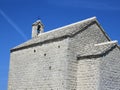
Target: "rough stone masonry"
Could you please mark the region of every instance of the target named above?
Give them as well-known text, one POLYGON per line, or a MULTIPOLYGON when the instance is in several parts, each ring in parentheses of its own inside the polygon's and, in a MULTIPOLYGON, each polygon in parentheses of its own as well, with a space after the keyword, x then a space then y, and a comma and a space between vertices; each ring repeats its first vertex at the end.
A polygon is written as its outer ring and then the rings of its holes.
POLYGON ((48 32, 44 32, 44 27, 41 21, 39 20, 32 24, 32 39, 29 40, 22 44, 15 47, 11 49, 10 58, 10 68, 9 75, 8 90, 120 90, 120 49, 117 44, 117 41, 111 41, 110 39, 104 31, 96 19, 96 17, 93 17, 88 19, 68 25, 48 32))

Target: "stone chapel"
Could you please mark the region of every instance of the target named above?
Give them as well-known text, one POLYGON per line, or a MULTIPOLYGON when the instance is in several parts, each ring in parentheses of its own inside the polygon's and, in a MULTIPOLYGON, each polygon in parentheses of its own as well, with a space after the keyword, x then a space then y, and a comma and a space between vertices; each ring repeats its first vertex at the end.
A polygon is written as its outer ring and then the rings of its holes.
POLYGON ((10 50, 10 69, 9 73, 8 90, 120 90, 120 48, 118 45, 116 40, 112 41, 105 32, 101 26, 95 16, 82 21, 78 22, 65 26, 46 32, 44 32, 44 26, 40 20, 36 21, 32 26, 32 38, 29 40, 15 47, 10 50))

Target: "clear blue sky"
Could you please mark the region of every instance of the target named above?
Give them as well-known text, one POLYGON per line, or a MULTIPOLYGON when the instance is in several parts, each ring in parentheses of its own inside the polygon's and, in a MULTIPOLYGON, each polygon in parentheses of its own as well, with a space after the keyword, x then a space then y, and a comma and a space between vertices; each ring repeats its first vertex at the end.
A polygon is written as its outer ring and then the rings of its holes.
POLYGON ((99 19, 98 20, 102 26, 109 36, 110 36, 111 40, 118 40, 120 43, 120 0, 0 0, 0 90, 7 90, 8 74, 9 70, 10 50, 11 48, 24 42, 31 38, 31 27, 32 23, 38 19, 38 17, 41 19, 45 26, 45 31, 51 30, 62 26, 76 22, 90 17, 95 16, 99 19))

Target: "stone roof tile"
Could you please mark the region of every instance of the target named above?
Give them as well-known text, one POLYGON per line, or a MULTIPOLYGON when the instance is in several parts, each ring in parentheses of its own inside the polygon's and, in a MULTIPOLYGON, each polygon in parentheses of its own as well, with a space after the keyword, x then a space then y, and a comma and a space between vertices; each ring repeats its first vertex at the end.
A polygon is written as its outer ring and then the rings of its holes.
POLYGON ((117 45, 116 41, 108 41, 110 42, 106 42, 98 44, 92 45, 94 44, 90 45, 87 45, 85 48, 85 52, 81 55, 80 56, 78 53, 77 58, 88 58, 92 57, 101 56, 105 54, 113 48, 117 46, 117 45))
POLYGON ((34 38, 33 38, 24 43, 17 46, 11 49, 11 51, 12 51, 25 47, 35 44, 47 41, 47 40, 51 40, 56 38, 71 36, 78 32, 87 26, 96 21, 97 23, 96 17, 91 17, 93 18, 89 18, 85 20, 83 20, 79 22, 78 22, 68 25, 52 30, 48 31, 49 32, 41 33, 38 37, 34 38))

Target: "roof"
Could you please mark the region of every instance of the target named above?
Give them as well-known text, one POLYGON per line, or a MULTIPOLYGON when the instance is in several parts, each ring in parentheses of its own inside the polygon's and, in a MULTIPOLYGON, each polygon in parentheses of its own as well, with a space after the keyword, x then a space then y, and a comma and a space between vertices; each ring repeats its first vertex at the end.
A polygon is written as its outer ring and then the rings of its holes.
POLYGON ((78 54, 77 57, 79 59, 90 58, 94 58, 102 56, 108 54, 106 53, 110 53, 108 52, 110 51, 116 47, 117 45, 117 41, 108 41, 110 42, 99 43, 101 44, 96 44, 92 45, 94 44, 86 46, 85 49, 86 49, 84 53, 82 55, 78 54))
MULTIPOLYGON (((70 37, 74 35, 85 28, 92 24, 97 23, 100 28, 102 29, 99 24, 97 20, 96 21, 96 17, 91 17, 93 18, 89 18, 85 20, 83 20, 79 22, 78 22, 65 26, 52 30, 51 30, 47 32, 41 33, 38 37, 34 38, 31 39, 26 42, 11 49, 11 52, 14 51, 24 48, 32 46, 36 44, 41 43, 47 42, 47 41, 56 39, 61 38, 70 37)), ((103 32, 108 39, 109 39, 104 32, 103 30, 103 32)))

